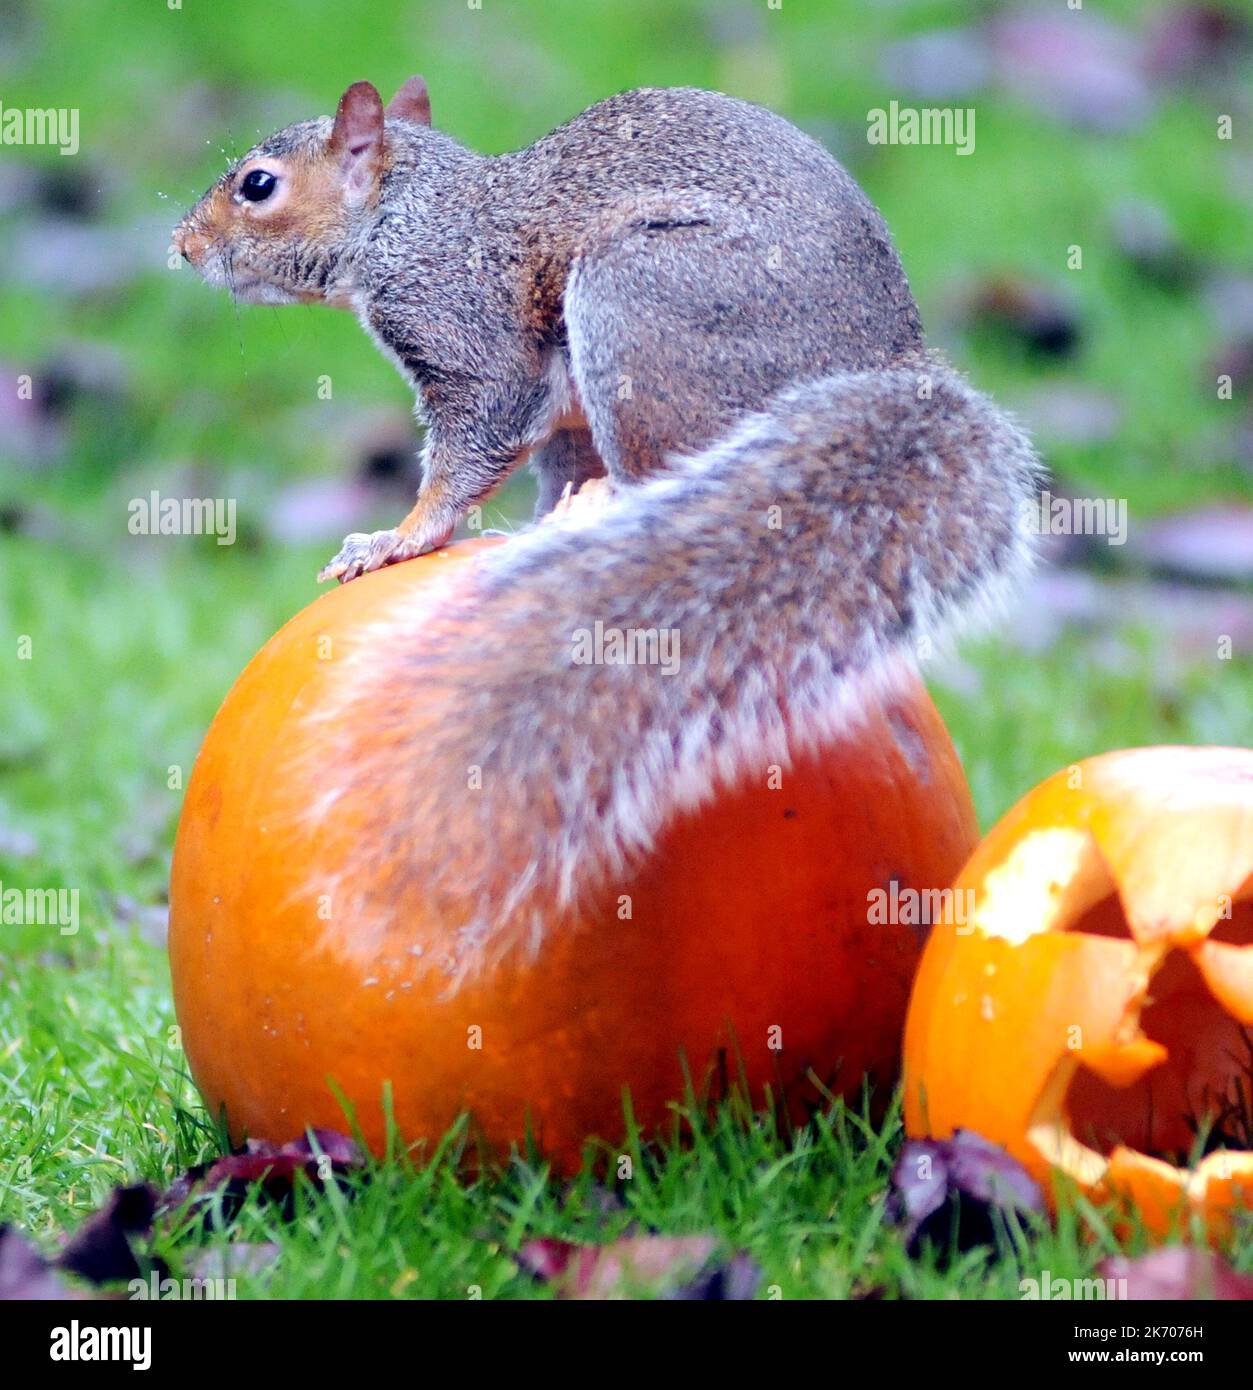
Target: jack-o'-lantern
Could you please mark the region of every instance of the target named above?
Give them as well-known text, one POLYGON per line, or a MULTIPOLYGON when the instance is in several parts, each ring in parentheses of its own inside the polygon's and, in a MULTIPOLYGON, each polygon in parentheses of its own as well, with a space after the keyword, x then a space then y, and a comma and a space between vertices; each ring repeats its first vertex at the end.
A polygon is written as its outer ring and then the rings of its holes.
POLYGON ((905 1117, 910 1134, 942 1137, 966 1127, 1002 1144, 1046 1184, 1056 1170, 1093 1197, 1118 1199, 1159 1234, 1194 1217, 1216 1238, 1228 1230, 1238 1211, 1253 1208, 1253 839, 1253 752, 1238 749, 1162 747, 1109 753, 1060 772, 1030 793, 991 831, 955 881, 951 919, 933 929, 911 1000, 905 1039, 905 1117))

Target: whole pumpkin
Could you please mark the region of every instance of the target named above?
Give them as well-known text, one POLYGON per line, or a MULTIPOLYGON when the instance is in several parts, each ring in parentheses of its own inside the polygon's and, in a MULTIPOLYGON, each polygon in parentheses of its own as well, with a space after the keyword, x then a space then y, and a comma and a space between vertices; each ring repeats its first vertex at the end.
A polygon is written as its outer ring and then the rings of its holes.
POLYGON ((343 704, 332 697, 350 663, 335 658, 380 640, 374 620, 400 606, 411 617, 414 643, 490 542, 478 540, 380 571, 320 596, 273 637, 236 681, 207 733, 186 793, 172 865, 170 944, 176 1011, 191 1071, 213 1113, 224 1109, 232 1136, 288 1140, 308 1126, 345 1127, 342 1094, 371 1147, 385 1144, 384 1087, 403 1139, 436 1141, 464 1111, 485 1147, 499 1154, 531 1137, 560 1170, 577 1167, 587 1137, 622 1138, 624 1092, 645 1131, 664 1123, 684 1090, 684 1062, 697 1086, 742 1075, 759 1100, 768 1085, 800 1109, 811 1095, 807 1072, 838 1091, 857 1092, 863 1077, 894 1078, 904 1011, 924 928, 871 922, 867 895, 892 883, 922 889, 947 884, 974 844, 975 824, 968 788, 946 732, 921 683, 874 709, 843 738, 719 796, 673 823, 632 875, 552 924, 539 949, 487 962, 454 985, 412 941, 454 937, 464 923, 430 920, 434 909, 408 875, 398 874, 385 933, 319 911, 319 885, 332 880, 348 902, 362 868, 350 803, 313 825, 307 813, 336 773, 310 756, 310 724, 343 704))
POLYGON ((905 1036, 905 1120, 910 1135, 944 1137, 966 1127, 1002 1144, 1051 1189, 1050 1172, 1058 1169, 1093 1198, 1118 1198, 1158 1235, 1193 1216, 1215 1239, 1226 1233, 1236 1209, 1253 1209, 1253 931, 1253 750, 1165 747, 1106 753, 1058 773, 1026 796, 987 836, 955 881, 953 922, 934 928, 913 990, 905 1036))

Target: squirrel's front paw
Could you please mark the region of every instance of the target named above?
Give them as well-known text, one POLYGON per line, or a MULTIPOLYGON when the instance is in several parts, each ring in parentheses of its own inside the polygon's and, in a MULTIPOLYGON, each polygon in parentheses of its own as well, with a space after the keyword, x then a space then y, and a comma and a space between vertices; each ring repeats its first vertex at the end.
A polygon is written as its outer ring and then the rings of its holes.
POLYGON ((318 574, 318 583, 333 578, 345 583, 365 573, 412 558, 430 547, 422 545, 421 538, 392 529, 369 533, 354 533, 347 536, 339 552, 318 574))

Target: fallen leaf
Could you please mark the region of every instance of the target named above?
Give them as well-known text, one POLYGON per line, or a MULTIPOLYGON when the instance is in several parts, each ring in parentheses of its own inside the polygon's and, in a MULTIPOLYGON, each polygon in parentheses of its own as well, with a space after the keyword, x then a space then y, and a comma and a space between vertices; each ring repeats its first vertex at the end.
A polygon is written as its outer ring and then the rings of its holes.
MULTIPOLYGON (((1116 436, 1122 424, 1123 412, 1115 398, 1100 389, 1055 382, 1037 388, 1015 406, 1036 436, 1049 443, 1083 444, 1104 442, 1116 436)), ((1060 489, 1055 485, 1051 491, 1058 496, 1060 489)))
POLYGON ((752 1300, 761 1277, 758 1269, 748 1257, 739 1253, 719 1262, 713 1258, 720 1244, 709 1236, 672 1237, 655 1235, 628 1235, 608 1244, 590 1245, 549 1238, 527 1242, 517 1254, 520 1266, 552 1287, 560 1299, 595 1300, 626 1298, 639 1293, 650 1293, 670 1300, 752 1300))
POLYGON ((30 191, 30 201, 39 211, 54 216, 86 221, 99 218, 104 209, 105 191, 109 178, 105 170, 77 160, 57 161, 39 169, 37 179, 30 191))
POLYGON ((169 904, 140 904, 128 895, 118 894, 112 898, 112 918, 115 924, 121 927, 135 927, 143 939, 160 948, 167 945, 169 913, 169 904))
POLYGON ((0 858, 14 860, 34 857, 38 853, 39 845, 35 837, 27 831, 0 821, 0 858))
POLYGON ((1142 526, 1132 537, 1132 551, 1136 558, 1155 570, 1189 579, 1216 582, 1253 583, 1253 507, 1215 506, 1165 518, 1142 526))
POLYGON ((221 1247, 214 1247, 196 1252, 183 1262, 182 1269, 185 1277, 203 1280, 225 1280, 242 1275, 255 1276, 266 1272, 276 1263, 281 1253, 280 1245, 272 1242, 234 1242, 221 1247))
MULTIPOLYGON (((1253 649, 1253 596, 1238 590, 1178 583, 1111 579, 1069 565, 1038 572, 1030 581, 1019 614, 1006 639, 1025 652, 1045 652, 1062 640, 1073 645, 1077 634, 1098 642, 1140 627, 1156 636, 1155 662, 1160 672, 1185 668, 1201 660, 1213 660, 1219 652, 1221 639, 1228 638, 1234 651, 1253 649)), ((1080 538, 1098 544, 1102 538, 1080 538)))
POLYGON ((145 1234, 151 1227, 158 1197, 156 1189, 146 1183, 114 1189, 104 1205, 81 1225, 68 1242, 57 1261, 58 1266, 97 1284, 128 1280, 142 1276, 144 1272, 135 1257, 128 1237, 133 1234, 145 1234))
POLYGON ((1102 1278, 1125 1281, 1125 1289, 1117 1289, 1117 1296, 1132 1301, 1181 1300, 1253 1300, 1253 1276, 1239 1273, 1216 1252, 1195 1247, 1173 1246, 1156 1250, 1133 1259, 1125 1256, 1107 1257, 1097 1268, 1102 1278))
POLYGON ((1233 395, 1245 396, 1253 385, 1253 333, 1247 333, 1223 343, 1217 352, 1207 382, 1217 382, 1220 377, 1229 377, 1233 395))
POLYGON ((972 95, 987 84, 991 71, 991 62, 986 36, 975 28, 952 28, 919 33, 889 44, 883 51, 882 64, 884 74, 894 89, 925 100, 954 100, 972 95))
POLYGON ((1155 78, 1175 82, 1229 78, 1247 57, 1253 42, 1253 30, 1247 17, 1230 5, 1213 3, 1189 3, 1169 6, 1152 17, 1146 39, 1144 57, 1144 69, 1155 78))
POLYGON ((13 1226, 0 1226, 0 1301, 57 1301, 86 1299, 90 1295, 70 1287, 35 1247, 13 1226))
POLYGON ((1144 279, 1167 289, 1181 289, 1197 283, 1201 279, 1202 266, 1183 245, 1166 211, 1160 204, 1144 198, 1131 198, 1118 201, 1110 215, 1111 229, 1116 247, 1144 279))
POLYGON ((294 1195, 297 1174, 303 1174, 318 1190, 364 1164, 364 1157, 355 1142, 336 1131, 314 1129, 313 1142, 306 1136, 278 1147, 266 1141, 249 1141, 243 1150, 192 1168, 175 1180, 157 1205, 161 1213, 171 1212, 192 1203, 205 1207, 205 1222, 231 1221, 251 1191, 258 1187, 263 1200, 278 1207, 283 1219, 291 1219, 295 1212, 294 1195))
POLYGON ((42 292, 59 297, 99 294, 128 287, 141 276, 163 266, 168 249, 168 233, 157 238, 144 229, 83 224, 67 218, 48 218, 26 223, 12 236, 10 244, 15 277, 42 292))
POLYGON ((1008 1217, 1042 1216, 1046 1208, 1040 1187, 1020 1163, 1000 1147, 969 1130, 959 1130, 948 1140, 911 1140, 905 1144, 892 1173, 888 1220, 900 1227, 911 1253, 926 1239, 946 1248, 956 1219, 956 1245, 959 1250, 993 1243, 998 1226, 1008 1217))
POLYGON ((1152 91, 1142 67, 1143 44, 1128 30, 1088 10, 1049 10, 1027 6, 997 17, 988 27, 991 56, 1001 85, 1052 116, 1075 125, 1105 131, 1127 130, 1141 125, 1154 108, 1152 91))
MULTIPOLYGON (((1220 335, 1232 341, 1232 349, 1242 352, 1242 344, 1253 337, 1253 277, 1227 269, 1216 269, 1206 280, 1203 291, 1206 307, 1215 320, 1220 335)), ((1220 349, 1220 358, 1229 349, 1220 349)))
POLYGON ((276 495, 267 517, 267 531, 273 538, 287 544, 303 544, 341 535, 350 530, 378 507, 379 500, 375 491, 360 481, 310 478, 296 481, 282 488, 276 495))
POLYGON ((1032 351, 1045 356, 1063 358, 1072 355, 1082 339, 1081 325, 1075 308, 1068 297, 1049 286, 1014 276, 989 277, 969 295, 965 316, 978 323, 983 323, 1017 339, 1032 351))

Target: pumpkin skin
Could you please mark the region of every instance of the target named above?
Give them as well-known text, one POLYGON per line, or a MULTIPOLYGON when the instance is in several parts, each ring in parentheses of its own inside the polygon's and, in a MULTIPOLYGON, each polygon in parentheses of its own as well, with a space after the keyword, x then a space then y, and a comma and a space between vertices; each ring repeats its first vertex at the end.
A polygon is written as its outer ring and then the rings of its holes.
MULTIPOLYGON (((429 959, 395 947, 415 922, 430 936, 430 908, 403 874, 386 943, 377 944, 347 922, 319 918, 317 895, 329 875, 352 901, 353 875, 361 871, 350 804, 312 826, 298 812, 315 802, 336 772, 307 757, 308 716, 329 708, 344 662, 318 659, 319 644, 341 654, 372 640, 370 621, 396 605, 429 622, 489 541, 474 541, 383 570, 323 594, 271 639, 240 677, 210 726, 187 789, 173 860, 169 946, 177 1015, 191 1071, 214 1115, 224 1109, 232 1136, 286 1141, 310 1126, 346 1127, 331 1081, 350 1100, 363 1136, 376 1151, 384 1147, 383 1087, 389 1082, 397 1128, 405 1141, 436 1140, 467 1110, 480 1146, 502 1155, 529 1135, 560 1172, 576 1169, 588 1136, 622 1137, 624 1089, 645 1132, 667 1121, 684 1088, 682 1053, 698 1088, 710 1064, 742 1072, 759 1101, 767 1084, 799 1110, 817 1094, 804 1079, 809 1068, 837 1090, 856 1094, 864 1074, 890 1081, 898 1072, 901 1027, 924 928, 868 923, 867 894, 892 880, 919 888, 946 885, 971 850, 977 831, 967 784, 945 729, 920 682, 888 698, 842 739, 799 759, 770 790, 766 774, 677 819, 631 875, 552 923, 541 948, 472 971, 454 988, 429 959), (631 897, 630 921, 619 919, 620 894, 631 897)), ((451 936, 462 924, 450 919, 433 925, 451 936)))
POLYGON ((1226 1236, 1237 1208, 1253 1209, 1253 1155, 1243 1147, 1215 1149, 1189 1169, 1197 1126, 1249 1071, 1251 1054, 1242 1029, 1253 1023, 1253 750, 1163 747, 1107 753, 1056 774, 1024 798, 987 836, 956 880, 957 901, 973 907, 967 922, 934 927, 912 995, 905 1034, 904 1077, 907 1133, 943 1137, 964 1126, 1006 1146, 1052 1193, 1051 1173, 1058 1169, 1093 1198, 1123 1203, 1157 1236, 1193 1220, 1215 1241, 1226 1236))

